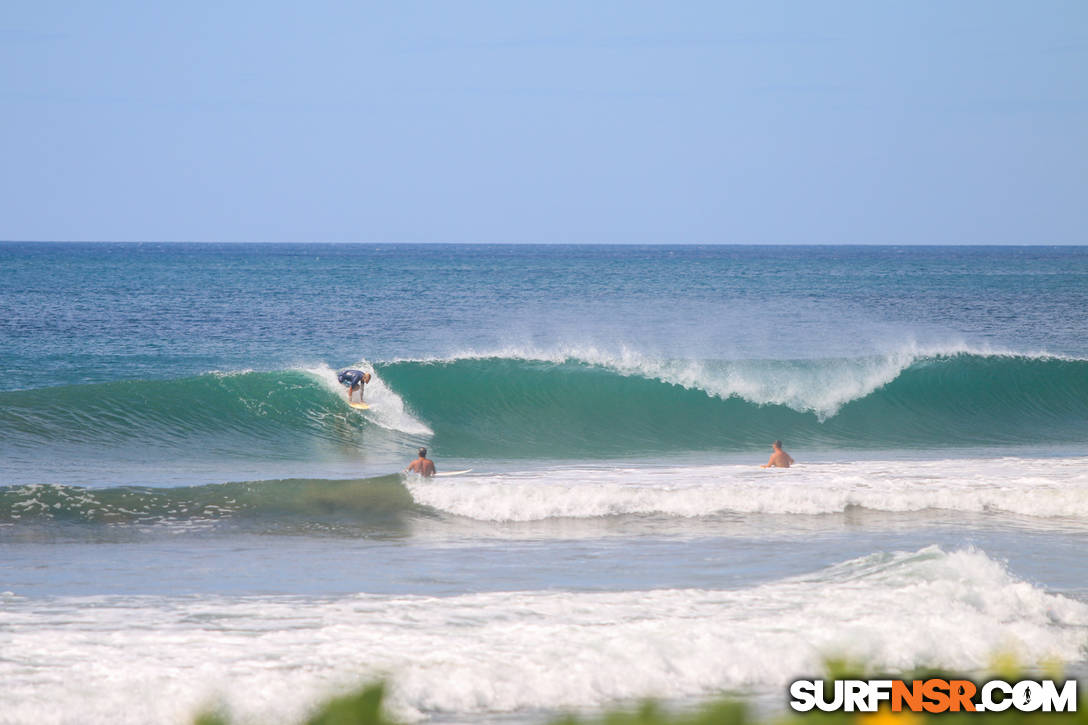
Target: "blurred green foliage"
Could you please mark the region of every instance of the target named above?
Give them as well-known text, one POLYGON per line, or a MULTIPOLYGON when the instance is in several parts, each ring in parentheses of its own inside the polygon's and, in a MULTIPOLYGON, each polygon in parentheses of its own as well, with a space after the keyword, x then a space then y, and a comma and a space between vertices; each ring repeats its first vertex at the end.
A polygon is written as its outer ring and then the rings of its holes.
MULTIPOLYGON (((548 725, 1088 725, 1088 708, 1079 687, 1077 712, 1020 712, 1012 709, 1002 712, 893 713, 886 708, 874 713, 837 712, 827 713, 815 710, 808 713, 793 713, 771 718, 758 718, 742 701, 724 700, 711 703, 689 712, 670 712, 656 702, 648 701, 633 709, 619 709, 591 717, 565 715, 552 719, 548 725)), ((383 713, 384 684, 370 684, 353 693, 326 701, 304 725, 398 725, 383 713)), ((871 674, 864 674, 864 668, 853 663, 828 661, 826 679, 882 679, 871 674)), ((194 719, 194 725, 231 725, 231 719, 221 711, 207 711, 194 719)), ((905 680, 938 677, 945 679, 968 679, 946 674, 917 673, 897 677, 905 680)), ((1008 681, 1033 678, 1032 676, 1005 671, 995 676, 1008 681)), ((1041 677, 1059 679, 1053 672, 1041 677)))

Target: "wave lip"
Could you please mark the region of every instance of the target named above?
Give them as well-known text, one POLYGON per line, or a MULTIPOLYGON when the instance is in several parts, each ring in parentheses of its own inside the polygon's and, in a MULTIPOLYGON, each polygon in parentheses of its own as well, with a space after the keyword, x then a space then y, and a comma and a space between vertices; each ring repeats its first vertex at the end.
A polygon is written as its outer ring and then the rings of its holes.
POLYGON ((904 351, 896 354, 846 360, 742 361, 653 361, 637 355, 610 357, 580 351, 582 358, 519 351, 515 357, 468 356, 445 360, 403 361, 378 365, 384 377, 419 411, 444 447, 449 445, 458 455, 506 458, 636 455, 673 451, 761 449, 779 437, 796 447, 839 448, 932 448, 1083 443, 1088 437, 1088 360, 992 353, 904 351))
POLYGON ((607 352, 594 347, 574 347, 547 352, 540 350, 509 349, 490 354, 468 353, 430 362, 456 363, 461 360, 518 360, 562 364, 582 364, 610 370, 626 377, 639 377, 702 392, 721 399, 739 398, 758 405, 783 405, 799 412, 813 412, 822 420, 832 416, 846 403, 865 396, 892 380, 915 361, 931 354, 912 348, 883 355, 837 359, 815 364, 810 360, 747 360, 719 361, 691 359, 675 360, 656 358, 625 347, 616 352, 607 352))
POLYGON ((679 386, 724 399, 736 397, 758 405, 782 405, 797 411, 814 413, 822 420, 833 416, 846 404, 865 397, 892 381, 906 369, 921 361, 954 358, 966 358, 1050 361, 1085 361, 1045 352, 1025 353, 959 344, 937 346, 909 344, 888 352, 864 356, 820 359, 744 359, 734 360, 672 359, 650 356, 627 347, 612 351, 590 346, 547 348, 506 348, 491 352, 464 352, 446 357, 398 360, 393 363, 423 363, 433 365, 447 365, 465 361, 507 360, 555 364, 581 364, 610 370, 627 377, 639 377, 679 386))
POLYGON ((733 689, 779 690, 790 680, 819 671, 825 657, 861 659, 882 672, 904 672, 925 666, 973 673, 985 669, 998 654, 1011 654, 1024 664, 1083 661, 1088 640, 1088 605, 1017 580, 1002 564, 975 550, 948 552, 932 547, 912 552, 878 552, 801 576, 739 590, 685 589, 594 593, 540 591, 487 593, 445 597, 369 595, 313 599, 296 597, 194 598, 136 597, 59 598, 44 602, 5 601, 4 659, 0 663, 8 715, 18 721, 45 722, 78 711, 87 723, 181 721, 219 694, 238 717, 256 722, 298 721, 317 698, 380 675, 392 678, 391 704, 397 716, 422 720, 432 713, 476 714, 605 705, 620 700, 653 696, 665 698, 702 697, 733 689), (148 691, 171 692, 169 698, 145 698, 131 689, 128 675, 139 676, 148 691), (62 686, 72 682, 100 681, 94 691, 62 686), (57 696, 47 713, 39 696, 46 688, 57 696), (292 669, 267 667, 269 661, 292 662, 292 669), (103 670, 119 675, 105 682, 94 676, 103 670))

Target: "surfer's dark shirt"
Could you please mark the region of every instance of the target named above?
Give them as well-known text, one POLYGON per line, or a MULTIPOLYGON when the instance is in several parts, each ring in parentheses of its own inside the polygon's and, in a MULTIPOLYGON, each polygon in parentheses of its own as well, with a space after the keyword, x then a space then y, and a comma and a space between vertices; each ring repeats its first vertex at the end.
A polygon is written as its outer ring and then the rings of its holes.
POLYGON ((339 373, 338 378, 339 382, 352 386, 358 385, 364 376, 363 372, 358 370, 350 369, 339 373))

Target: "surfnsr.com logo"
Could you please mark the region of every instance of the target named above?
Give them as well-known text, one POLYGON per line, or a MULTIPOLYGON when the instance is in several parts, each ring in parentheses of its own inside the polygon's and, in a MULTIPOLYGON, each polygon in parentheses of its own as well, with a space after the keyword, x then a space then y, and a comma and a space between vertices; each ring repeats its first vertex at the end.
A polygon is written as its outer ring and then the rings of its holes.
POLYGON ((932 678, 925 680, 834 680, 825 688, 825 680, 797 680, 790 685, 790 707, 796 712, 807 712, 816 709, 823 711, 876 712, 882 703, 889 703, 891 712, 1000 712, 1011 708, 1023 712, 1077 712, 1077 680, 1068 680, 1060 684, 1052 680, 1024 680, 1012 683, 1001 680, 993 680, 977 685, 970 680, 932 678))

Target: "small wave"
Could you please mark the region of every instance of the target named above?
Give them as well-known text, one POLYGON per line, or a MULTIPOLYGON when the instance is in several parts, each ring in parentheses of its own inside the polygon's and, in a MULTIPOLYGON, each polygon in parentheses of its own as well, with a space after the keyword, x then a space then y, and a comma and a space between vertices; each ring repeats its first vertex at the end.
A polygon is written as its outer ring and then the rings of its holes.
POLYGON ((612 469, 569 467, 435 481, 411 480, 407 485, 416 502, 450 514, 483 521, 520 522, 548 519, 638 515, 700 517, 731 513, 755 513, 815 515, 842 512, 853 506, 877 511, 904 512, 938 509, 969 512, 997 512, 1034 517, 1088 520, 1088 470, 1083 459, 1031 459, 1005 458, 922 461, 867 461, 833 464, 803 464, 787 470, 766 471, 753 466, 717 465, 612 469))
POLYGON ((66 522, 92 524, 168 525, 192 528, 211 523, 232 520, 257 521, 266 524, 295 521, 312 522, 344 521, 357 523, 385 522, 417 508, 398 474, 376 478, 336 480, 314 479, 288 479, 162 488, 129 486, 100 488, 47 484, 23 485, 0 487, 0 523, 66 522))
POLYGON ((71 522, 94 524, 157 524, 193 527, 223 521, 252 521, 271 526, 281 523, 378 523, 399 520, 403 515, 440 514, 487 522, 519 522, 628 516, 654 516, 692 518, 748 513, 807 516, 845 512, 853 507, 886 512, 912 512, 932 509, 973 513, 989 512, 1046 519, 1088 522, 1088 472, 1083 458, 1047 459, 999 458, 802 464, 787 470, 762 470, 753 465, 712 465, 612 467, 564 467, 439 479, 403 478, 398 474, 362 479, 281 479, 165 488, 134 486, 96 488, 50 484, 0 486, 0 523, 71 522))

